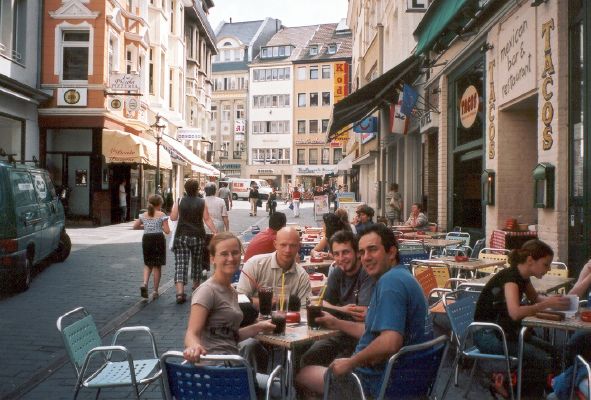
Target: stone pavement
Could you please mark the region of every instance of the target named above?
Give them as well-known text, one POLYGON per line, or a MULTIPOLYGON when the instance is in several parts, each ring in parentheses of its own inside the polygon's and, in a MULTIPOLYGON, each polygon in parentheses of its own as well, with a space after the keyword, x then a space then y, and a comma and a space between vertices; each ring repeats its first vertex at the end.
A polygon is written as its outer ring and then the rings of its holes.
MULTIPOLYGON (((159 352, 183 349, 183 339, 190 307, 188 303, 176 305, 172 286, 173 258, 169 252, 163 275, 160 298, 155 301, 141 301, 138 288, 141 278, 141 232, 130 230, 130 224, 121 224, 107 227, 70 230, 75 249, 67 262, 53 265, 38 276, 29 291, 0 301, 0 355, 0 399, 71 399, 76 378, 73 367, 67 360, 55 323, 60 314, 82 305, 92 314, 103 336, 103 343, 110 343, 113 331, 122 326, 145 325, 150 327, 155 336, 159 352)), ((260 211, 258 217, 247 217, 247 202, 236 202, 231 217, 233 231, 241 232, 254 223, 262 229, 267 228, 267 218, 260 211)), ((285 209, 289 222, 298 222, 304 225, 320 225, 313 220, 311 202, 303 204, 301 218, 293 219, 286 205, 280 203, 279 210, 285 209)), ((132 397, 130 389, 110 389, 101 391, 101 399, 127 399, 132 397)), ((147 344, 138 333, 121 339, 133 350, 145 352, 147 344)), ((145 399, 161 399, 160 386, 155 384, 141 397, 145 399)), ((482 398, 485 393, 478 384, 474 384, 474 389, 468 398, 482 398)), ((79 399, 94 398, 95 391, 82 390, 79 399)), ((447 399, 461 398, 457 389, 453 388, 447 399)))

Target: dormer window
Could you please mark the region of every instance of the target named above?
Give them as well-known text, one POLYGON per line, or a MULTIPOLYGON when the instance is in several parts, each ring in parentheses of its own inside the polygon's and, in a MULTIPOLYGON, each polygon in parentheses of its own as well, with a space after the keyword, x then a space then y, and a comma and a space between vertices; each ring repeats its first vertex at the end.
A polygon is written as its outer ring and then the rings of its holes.
POLYGON ((319 50, 317 45, 313 45, 309 47, 309 55, 317 55, 319 50))
POLYGON ((262 47, 260 55, 262 59, 269 58, 276 58, 289 57, 291 54, 291 46, 265 46, 267 47, 262 47))
POLYGON ((335 54, 337 50, 337 45, 335 44, 329 44, 327 48, 327 54, 335 54))

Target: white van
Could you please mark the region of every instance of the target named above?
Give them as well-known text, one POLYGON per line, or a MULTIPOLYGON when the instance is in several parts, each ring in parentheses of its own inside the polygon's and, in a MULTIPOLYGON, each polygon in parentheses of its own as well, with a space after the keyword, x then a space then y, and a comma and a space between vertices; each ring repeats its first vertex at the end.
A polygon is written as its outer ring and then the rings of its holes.
POLYGON ((234 200, 241 199, 248 200, 249 191, 250 185, 253 181, 258 185, 259 197, 262 200, 268 200, 269 194, 273 191, 271 187, 266 180, 260 179, 236 178, 230 178, 222 180, 222 182, 229 182, 229 186, 232 193, 232 199, 234 200))

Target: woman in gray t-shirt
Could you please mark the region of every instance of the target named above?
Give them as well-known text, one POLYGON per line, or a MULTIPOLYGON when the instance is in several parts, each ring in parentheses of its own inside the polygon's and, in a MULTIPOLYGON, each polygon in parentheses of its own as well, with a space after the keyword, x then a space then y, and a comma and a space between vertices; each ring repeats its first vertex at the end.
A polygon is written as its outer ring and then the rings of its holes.
POLYGON ((185 343, 184 358, 191 362, 199 362, 200 355, 211 354, 239 354, 238 347, 238 342, 256 335, 261 332, 274 330, 274 325, 268 321, 261 321, 245 327, 239 328, 243 315, 238 303, 238 294, 231 285, 232 277, 239 267, 242 249, 240 241, 233 233, 223 232, 212 237, 209 247, 212 262, 215 267, 214 275, 198 287, 193 294, 189 321, 185 337, 185 343))

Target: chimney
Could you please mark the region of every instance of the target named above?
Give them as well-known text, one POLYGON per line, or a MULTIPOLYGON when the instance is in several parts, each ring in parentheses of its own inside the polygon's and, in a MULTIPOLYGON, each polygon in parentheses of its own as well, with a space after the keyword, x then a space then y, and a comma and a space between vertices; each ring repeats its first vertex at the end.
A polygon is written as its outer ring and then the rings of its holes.
POLYGON ((232 24, 232 17, 229 18, 229 23, 232 24))

